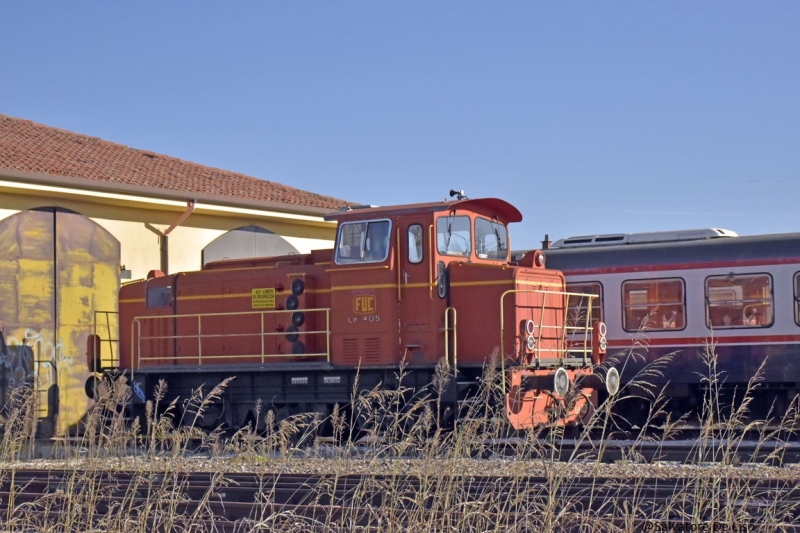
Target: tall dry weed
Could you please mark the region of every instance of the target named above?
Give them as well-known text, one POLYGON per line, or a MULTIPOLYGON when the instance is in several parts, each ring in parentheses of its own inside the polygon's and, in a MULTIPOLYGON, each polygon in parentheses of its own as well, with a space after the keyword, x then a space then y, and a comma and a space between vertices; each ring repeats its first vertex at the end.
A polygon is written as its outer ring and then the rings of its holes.
MULTIPOLYGON (((19 492, 10 491, 4 528, 16 531, 197 531, 203 528, 216 492, 226 490, 226 470, 245 470, 263 477, 258 510, 240 525, 255 531, 355 531, 357 522, 388 532, 585 531, 631 531, 645 520, 691 524, 730 523, 751 525, 758 531, 779 531, 799 514, 790 492, 794 480, 775 481, 769 498, 754 489, 749 480, 762 469, 790 468, 782 463, 799 426, 800 400, 795 398, 784 413, 771 410, 767 420, 754 419, 750 407, 762 381, 760 370, 736 396, 735 404, 725 404, 726 377, 719 372, 713 341, 707 346, 704 398, 695 416, 671 412, 668 396, 651 381, 662 381, 671 361, 669 357, 641 366, 646 338, 625 352, 611 357, 598 372, 602 377, 612 364, 624 371, 629 365, 643 368, 617 395, 606 399, 577 427, 564 427, 556 410, 550 424, 515 433, 505 419, 502 380, 496 355, 487 365, 481 382, 462 406, 462 418, 452 427, 445 422, 451 405, 441 399, 455 378, 453 366, 440 362, 430 389, 416 390, 408 384, 411 370, 400 366, 388 391, 382 384, 362 392, 356 384, 349 405, 335 405, 328 416, 304 412, 281 418, 258 402, 253 423, 232 433, 221 427, 209 431, 203 418, 233 383, 228 380, 207 392, 197 388, 188 399, 170 399, 164 382, 154 388, 143 421, 129 420, 127 382, 121 377, 104 385, 85 420, 85 433, 76 447, 64 450, 61 466, 74 469, 65 491, 30 502, 17 501, 19 492), (329 510, 313 519, 299 515, 291 507, 272 509, 280 494, 271 474, 298 471, 328 473, 302 502, 329 510), (98 480, 110 471, 135 468, 140 472, 124 494, 115 500, 116 510, 88 523, 87 517, 109 494, 109 487, 98 480), (695 443, 684 465, 651 463, 647 454, 683 439, 688 423, 696 423, 695 443), (209 470, 209 485, 192 512, 184 512, 186 480, 182 473, 199 467, 209 470), (654 498, 648 479, 661 470, 683 477, 681 486, 668 495, 654 498), (629 440, 621 460, 609 465, 610 441, 620 435, 629 440), (355 473, 381 474, 365 476, 341 498, 346 476, 355 473), (633 421, 625 406, 633 401, 646 404, 644 415, 633 421), (58 520, 43 512, 57 509, 58 520), (494 484, 484 480, 499 473, 494 484), (531 476, 545 479, 533 484, 531 476)), ((35 436, 35 395, 20 389, 2 423, 3 478, 12 479, 35 436)), ((581 383, 575 383, 571 394, 578 394, 581 383)))

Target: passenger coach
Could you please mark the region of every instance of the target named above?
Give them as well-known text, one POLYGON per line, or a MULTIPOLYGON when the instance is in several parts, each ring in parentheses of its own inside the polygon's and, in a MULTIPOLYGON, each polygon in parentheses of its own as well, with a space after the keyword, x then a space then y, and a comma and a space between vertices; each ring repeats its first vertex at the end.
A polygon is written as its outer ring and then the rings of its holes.
MULTIPOLYGON (((678 407, 689 408, 701 404, 709 370, 704 357, 707 344, 712 344, 724 391, 740 395, 764 362, 762 381, 754 408, 765 415, 773 402, 781 410, 800 390, 800 233, 743 237, 726 230, 710 229, 645 234, 594 235, 562 239, 545 251, 548 267, 564 271, 568 292, 599 294, 591 313, 592 320, 605 321, 610 353, 625 353, 638 338, 642 345, 637 351, 647 364, 669 353, 672 359, 662 378, 651 378, 658 386, 667 386, 667 393, 678 407)), ((622 373, 623 383, 631 379, 644 365, 629 360, 622 373)), ((578 298, 572 297, 570 314, 580 314, 588 311, 578 298)))

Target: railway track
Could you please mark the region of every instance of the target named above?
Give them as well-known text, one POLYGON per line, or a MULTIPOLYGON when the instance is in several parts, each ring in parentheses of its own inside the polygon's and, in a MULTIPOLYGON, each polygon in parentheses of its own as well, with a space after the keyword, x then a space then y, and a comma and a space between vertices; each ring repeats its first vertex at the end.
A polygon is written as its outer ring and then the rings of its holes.
POLYGON ((258 531, 384 532, 389 531, 537 531, 556 526, 559 531, 585 531, 587 527, 624 531, 658 531, 665 524, 720 524, 749 531, 800 531, 800 491, 791 480, 656 479, 576 478, 436 475, 421 476, 264 474, 193 472, 141 473, 126 471, 96 471, 20 469, 2 472, 0 480, 0 514, 8 530, 46 530, 50 524, 62 524, 60 531, 130 531, 142 526, 151 531, 208 531, 231 532, 258 531))
MULTIPOLYGON (((644 463, 669 462, 684 464, 711 463, 726 462, 730 464, 755 464, 778 465, 800 463, 800 442, 768 441, 745 441, 720 439, 704 441, 682 439, 673 441, 616 439, 603 441, 597 440, 554 439, 540 441, 537 452, 546 457, 561 461, 568 461, 578 458, 589 458, 605 463, 612 463, 622 461, 631 461, 644 463)), ((522 439, 493 439, 484 443, 486 451, 502 456, 514 456, 520 448, 529 450, 531 445, 522 439)))
MULTIPOLYGON (((518 437, 479 439, 472 439, 471 445, 477 455, 505 457, 543 457, 551 460, 567 462, 576 459, 588 459, 604 463, 631 461, 642 463, 671 462, 682 464, 712 463, 781 465, 800 464, 800 441, 745 439, 701 439, 689 431, 674 440, 662 440, 658 436, 646 437, 630 437, 626 435, 614 435, 604 438, 599 435, 583 438, 545 437, 533 440, 529 437, 518 437)), ((83 439, 61 439, 36 440, 33 454, 25 458, 65 458, 79 455, 77 450, 85 444, 83 439)), ((351 455, 370 455, 387 443, 377 442, 348 444, 346 447, 351 455)), ((314 445, 324 455, 341 455, 343 448, 325 439, 318 439, 314 445)), ((186 449, 202 453, 202 443, 199 439, 195 445, 187 445, 186 449)))

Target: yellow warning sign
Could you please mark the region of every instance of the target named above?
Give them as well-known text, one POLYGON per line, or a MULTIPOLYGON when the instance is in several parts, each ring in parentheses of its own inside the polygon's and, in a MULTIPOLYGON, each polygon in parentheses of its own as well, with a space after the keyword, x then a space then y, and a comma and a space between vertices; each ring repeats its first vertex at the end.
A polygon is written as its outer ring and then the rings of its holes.
POLYGON ((254 288, 252 291, 252 308, 256 309, 261 308, 276 308, 276 290, 273 288, 254 288))

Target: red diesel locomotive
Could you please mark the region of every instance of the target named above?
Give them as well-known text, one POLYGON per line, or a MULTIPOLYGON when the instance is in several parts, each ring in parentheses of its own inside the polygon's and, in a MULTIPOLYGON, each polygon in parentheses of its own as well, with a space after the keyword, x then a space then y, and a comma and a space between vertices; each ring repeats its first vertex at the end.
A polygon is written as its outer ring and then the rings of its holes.
MULTIPOLYGON (((504 367, 507 413, 514 427, 521 428, 548 421, 555 406, 563 415, 562 422, 576 422, 591 409, 600 379, 592 373, 604 354, 603 326, 587 316, 579 320, 568 318, 564 276, 544 266, 544 255, 537 251, 510 263, 508 225, 523 218, 517 209, 501 199, 469 199, 460 194, 456 200, 391 207, 354 206, 326 216, 339 224, 334 248, 307 254, 213 262, 199 271, 168 274, 153 272, 145 279, 122 286, 119 301, 120 344, 118 361, 102 360, 97 349, 90 349, 89 362, 99 373, 124 371, 133 384, 135 405, 141 406, 160 380, 167 382, 168 400, 187 397, 202 384, 208 389, 230 377, 236 377, 206 416, 206 425, 236 428, 255 423, 257 401, 281 418, 298 412, 330 413, 335 404, 346 406, 361 392, 375 387, 396 388, 398 370, 402 365, 408 372, 402 383, 416 392, 431 388, 438 362, 445 360, 452 379, 438 398, 447 408, 442 417, 451 421, 478 387, 487 364, 496 361, 504 367), (566 407, 558 405, 577 376, 585 376, 580 393, 566 407)), ((89 345, 96 348, 102 340, 94 336, 89 345)))

